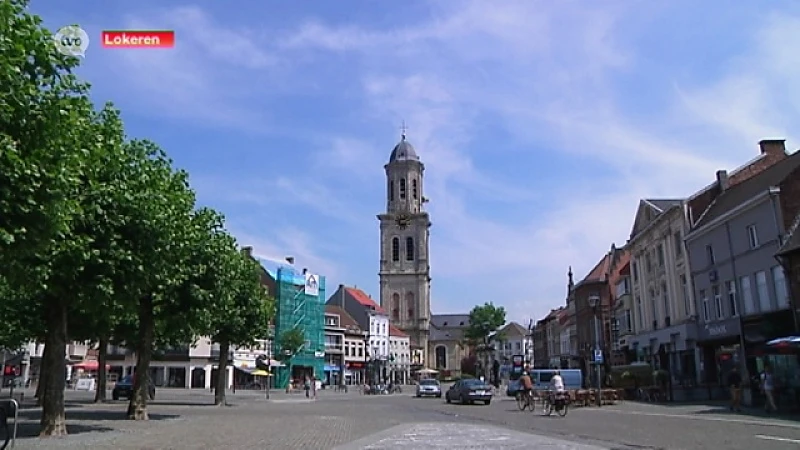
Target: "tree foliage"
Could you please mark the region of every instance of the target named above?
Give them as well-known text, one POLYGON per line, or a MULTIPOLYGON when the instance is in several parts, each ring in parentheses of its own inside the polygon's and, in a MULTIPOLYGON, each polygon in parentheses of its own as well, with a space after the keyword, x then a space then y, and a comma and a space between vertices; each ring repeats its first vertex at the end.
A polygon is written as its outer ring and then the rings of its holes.
MULTIPOLYGON (((191 344, 201 333, 226 346, 245 346, 266 335, 275 307, 261 286, 259 264, 238 251, 235 240, 225 231, 222 216, 211 210, 197 208, 187 173, 175 169, 164 151, 152 141, 127 139, 120 113, 110 104, 97 111, 89 96, 89 86, 72 75, 80 59, 59 54, 41 20, 27 11, 27 0, 4 0, 0 2, 0 315, 5 325, 0 331, 0 347, 17 348, 32 339, 46 342, 40 377, 43 437, 67 433, 64 412, 64 351, 68 340, 124 343, 137 351, 135 384, 128 411, 130 418, 146 419, 149 366, 156 347, 191 344)), ((295 355, 305 342, 301 328, 282 335, 283 348, 295 355)))
POLYGON ((483 305, 476 306, 470 311, 468 325, 465 331, 465 338, 473 344, 477 344, 481 343, 502 326, 506 323, 506 312, 504 308, 496 306, 491 302, 488 302, 483 305))
POLYGON ((279 337, 278 344, 279 352, 276 358, 284 361, 289 360, 299 352, 305 344, 305 334, 303 329, 299 326, 284 331, 279 337))

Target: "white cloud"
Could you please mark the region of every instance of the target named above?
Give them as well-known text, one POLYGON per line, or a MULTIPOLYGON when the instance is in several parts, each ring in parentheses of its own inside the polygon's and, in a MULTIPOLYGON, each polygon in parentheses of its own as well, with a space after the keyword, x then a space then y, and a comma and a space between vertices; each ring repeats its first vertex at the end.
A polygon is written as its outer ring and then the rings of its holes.
POLYGON ((294 257, 296 268, 306 268, 315 273, 323 274, 329 279, 340 279, 343 273, 340 269, 340 265, 320 253, 325 250, 325 245, 321 245, 319 240, 295 228, 259 230, 256 234, 239 229, 234 225, 231 231, 241 246, 249 246, 253 248, 253 253, 267 260, 285 264, 285 257, 294 257))
MULTIPOLYGON (((266 120, 244 91, 256 88, 220 66, 260 79, 291 66, 289 59, 305 60, 323 52, 355 57, 346 66, 360 82, 366 101, 360 120, 397 124, 409 122, 409 138, 426 164, 426 188, 434 224, 433 277, 452 286, 486 278, 492 280, 496 303, 506 304, 512 318, 538 317, 562 302, 567 266, 572 265, 579 280, 614 243, 624 244, 639 198, 684 196, 708 183, 718 168, 732 168, 755 155, 755 143, 762 137, 788 137, 800 105, 800 56, 792 46, 800 18, 776 14, 754 27, 753 46, 729 63, 722 79, 692 84, 664 80, 646 88, 664 93, 661 105, 654 102, 645 117, 626 108, 619 96, 636 96, 638 92, 615 83, 616 76, 647 75, 636 71, 642 55, 626 24, 659 20, 648 2, 607 3, 594 7, 583 2, 536 2, 522 0, 504 2, 503 9, 482 0, 454 3, 431 2, 431 17, 401 22, 399 27, 389 30, 348 25, 333 28, 318 20, 306 22, 294 32, 261 43, 259 33, 223 27, 197 9, 179 8, 159 18, 158 26, 173 25, 183 30, 212 30, 227 39, 212 43, 188 32, 186 48, 167 53, 130 53, 120 71, 145 66, 129 84, 167 112, 257 128, 266 120), (534 163, 546 165, 550 154, 573 158, 576 168, 596 174, 549 187, 548 192, 535 192, 525 182, 494 175, 479 165, 480 158, 502 158, 510 152, 507 141, 483 149, 476 146, 482 120, 488 117, 504 125, 511 139, 523 147, 549 148, 534 163), (475 199, 496 199, 496 210, 516 206, 515 218, 492 217, 471 207, 475 199)), ((355 214, 348 198, 340 194, 348 183, 371 183, 382 192, 381 168, 391 148, 346 131, 322 141, 314 172, 327 174, 327 185, 311 179, 283 178, 268 184, 274 195, 252 195, 258 182, 243 180, 228 193, 215 188, 218 196, 258 205, 283 201, 308 206, 348 226, 374 226, 370 216, 355 214)), ((272 255, 291 254, 323 273, 344 275, 302 231, 283 230, 279 241, 265 244, 251 235, 257 251, 272 255)), ((435 291, 434 298, 445 310, 467 309, 481 299, 445 298, 435 291)))
MULTIPOLYGON (((493 281, 513 317, 528 317, 534 309, 539 316, 563 301, 566 267, 573 264, 578 280, 600 259, 613 242, 624 245, 639 197, 687 195, 707 184, 716 169, 737 165, 755 155, 754 146, 758 138, 785 134, 785 128, 768 113, 770 94, 776 94, 775 71, 764 70, 767 60, 755 65, 751 54, 744 57, 751 68, 740 77, 742 66, 732 66, 731 77, 718 85, 687 92, 670 85, 661 88, 675 91, 672 101, 651 114, 646 122, 625 113, 617 101, 620 91, 610 80, 621 71, 635 70, 637 57, 633 42, 625 42, 615 33, 622 21, 651 16, 646 13, 574 3, 559 3, 557 7, 535 2, 510 2, 501 11, 484 2, 472 2, 463 9, 442 12, 442 18, 384 32, 353 27, 329 28, 316 21, 283 43, 294 50, 350 52, 361 56, 365 68, 364 91, 371 101, 369 115, 410 121, 410 138, 428 167, 427 187, 435 230, 432 259, 434 275, 455 283, 503 273, 510 282, 493 281), (523 209, 535 195, 508 182, 484 173, 469 156, 474 151, 502 152, 503 148, 479 149, 471 146, 473 128, 484 114, 495 114, 506 121, 515 138, 541 146, 543 133, 555 151, 573 156, 577 165, 598 165, 598 173, 615 175, 613 184, 606 177, 580 180, 572 186, 554 188, 540 215, 532 211, 522 223, 482 217, 470 209, 468 196, 475 192, 463 189, 459 182, 477 180, 482 188, 515 192, 518 205, 523 209), (710 122, 723 129, 715 135, 699 133, 693 128, 710 122), (728 136, 723 142, 717 140, 720 133, 728 136)), ((785 71, 800 69, 796 52, 788 54, 793 29, 791 21, 773 16, 753 53, 782 58, 776 67, 785 71)), ((465 300, 434 298, 448 302, 448 311, 465 300)))

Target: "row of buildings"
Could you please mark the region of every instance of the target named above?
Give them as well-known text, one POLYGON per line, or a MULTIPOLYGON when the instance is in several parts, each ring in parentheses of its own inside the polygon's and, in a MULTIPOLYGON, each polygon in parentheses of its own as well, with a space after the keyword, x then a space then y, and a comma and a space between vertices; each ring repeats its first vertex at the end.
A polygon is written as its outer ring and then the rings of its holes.
POLYGON ((577 367, 587 371, 598 350, 605 366, 639 363, 668 371, 676 385, 719 384, 734 365, 750 376, 759 374, 767 360, 774 366, 775 373, 787 383, 797 384, 799 374, 797 356, 765 355, 765 342, 797 333, 797 299, 800 294, 800 152, 787 154, 783 140, 762 140, 758 156, 730 173, 720 169, 710 184, 687 198, 640 200, 626 246, 619 248, 613 246, 584 278, 575 283, 570 268, 566 302, 537 322, 533 332, 536 367, 577 367))

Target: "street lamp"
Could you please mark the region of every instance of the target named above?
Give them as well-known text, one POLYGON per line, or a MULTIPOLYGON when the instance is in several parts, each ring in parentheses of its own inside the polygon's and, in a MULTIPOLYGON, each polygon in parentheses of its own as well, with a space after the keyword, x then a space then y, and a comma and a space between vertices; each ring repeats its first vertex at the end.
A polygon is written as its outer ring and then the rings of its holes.
POLYGON ((535 359, 533 338, 534 334, 534 326, 533 319, 530 319, 528 326, 528 336, 527 334, 528 339, 526 343, 526 357, 528 360, 528 364, 532 367, 534 364, 534 357, 535 359))
POLYGON ((591 295, 588 299, 589 306, 591 307, 593 313, 594 333, 594 351, 593 360, 596 367, 597 387, 597 392, 596 396, 597 400, 597 405, 599 408, 602 404, 602 397, 601 393, 602 387, 601 371, 602 351, 600 344, 599 322, 598 311, 600 304, 600 297, 597 295, 591 295))
POLYGON ((365 316, 367 317, 366 328, 364 331, 364 369, 363 373, 364 383, 368 385, 372 385, 371 384, 368 379, 369 373, 369 360, 368 360, 371 349, 370 342, 370 337, 371 318, 369 310, 365 310, 365 316))

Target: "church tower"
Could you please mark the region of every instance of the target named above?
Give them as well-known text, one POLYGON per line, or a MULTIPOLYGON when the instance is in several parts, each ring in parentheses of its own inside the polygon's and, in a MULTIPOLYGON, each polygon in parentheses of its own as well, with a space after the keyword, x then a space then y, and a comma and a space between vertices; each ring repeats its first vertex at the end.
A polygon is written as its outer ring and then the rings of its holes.
POLYGON ((430 301, 429 230, 431 224, 428 213, 424 211, 425 202, 423 177, 424 167, 414 148, 406 139, 404 129, 400 142, 394 147, 388 163, 384 166, 387 180, 386 211, 377 216, 380 222, 380 300, 382 308, 388 313, 392 324, 409 335, 412 342, 422 349, 425 364, 430 365, 428 346, 431 314, 430 301))

